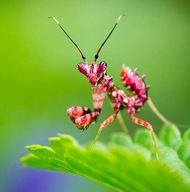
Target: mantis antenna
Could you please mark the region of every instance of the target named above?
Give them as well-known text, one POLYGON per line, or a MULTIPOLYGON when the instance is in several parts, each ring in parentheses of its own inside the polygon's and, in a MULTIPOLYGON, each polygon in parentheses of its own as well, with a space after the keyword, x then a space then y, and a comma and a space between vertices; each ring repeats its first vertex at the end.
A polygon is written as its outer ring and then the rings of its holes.
MULTIPOLYGON (((55 17, 51 16, 48 18, 51 18, 58 24, 61 29, 70 40, 75 46, 78 50, 80 52, 81 56, 84 61, 86 60, 86 58, 84 54, 77 44, 75 42, 69 35, 58 21, 55 17)), ((96 61, 98 59, 99 55, 100 52, 102 48, 111 35, 115 29, 120 20, 123 16, 126 16, 123 14, 119 16, 115 24, 110 32, 104 41, 101 45, 96 54, 95 57, 94 61, 96 61)))
POLYGON ((51 18, 58 24, 61 29, 65 34, 71 41, 73 43, 80 53, 83 60, 84 60, 85 62, 86 58, 84 54, 79 47, 69 35, 61 25, 55 17, 51 16, 48 18, 51 18))
POLYGON ((101 45, 97 52, 95 56, 95 60, 93 61, 96 61, 98 59, 99 55, 100 52, 102 48, 113 32, 120 20, 124 15, 125 17, 125 14, 123 14, 119 16, 115 24, 110 32, 104 41, 101 45))

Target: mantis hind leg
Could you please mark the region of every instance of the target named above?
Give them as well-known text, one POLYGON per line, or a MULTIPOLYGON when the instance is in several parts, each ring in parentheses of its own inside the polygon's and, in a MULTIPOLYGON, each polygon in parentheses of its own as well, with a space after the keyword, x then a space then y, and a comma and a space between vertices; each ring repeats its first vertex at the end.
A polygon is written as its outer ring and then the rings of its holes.
POLYGON ((152 111, 158 116, 161 120, 162 121, 166 124, 171 125, 175 124, 171 122, 164 117, 158 110, 152 101, 150 97, 149 96, 147 102, 152 111))
POLYGON ((133 122, 146 128, 150 131, 153 144, 154 148, 154 150, 156 157, 157 161, 159 162, 158 148, 157 147, 156 143, 155 136, 152 126, 149 122, 143 120, 135 117, 133 117, 131 118, 133 122))

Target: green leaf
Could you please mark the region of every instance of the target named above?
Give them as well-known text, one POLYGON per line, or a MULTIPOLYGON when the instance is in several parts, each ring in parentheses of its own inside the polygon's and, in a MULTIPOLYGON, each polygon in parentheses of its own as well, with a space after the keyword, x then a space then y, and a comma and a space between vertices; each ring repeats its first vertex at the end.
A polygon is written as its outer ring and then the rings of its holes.
POLYGON ((182 143, 180 147, 179 147, 177 152, 178 152, 179 157, 183 162, 184 160, 185 165, 190 169, 190 129, 188 129, 183 135, 182 139, 182 143))
POLYGON ((156 192, 165 191, 169 192, 178 191, 190 191, 190 176, 189 165, 190 153, 188 149, 190 145, 189 139, 190 131, 184 133, 182 139, 177 128, 173 126, 164 126, 156 140, 159 149, 160 163, 156 162, 151 137, 149 131, 142 129, 138 131, 132 139, 130 137, 122 133, 113 134, 108 145, 98 142, 95 148, 91 148, 90 145, 80 146, 75 139, 68 135, 62 135, 49 139, 50 147, 37 145, 26 146, 31 153, 21 159, 23 165, 37 168, 53 170, 79 175, 109 187, 116 191, 125 192, 123 191, 133 192, 152 191, 156 192))
POLYGON ((182 141, 181 138, 181 134, 177 127, 173 125, 165 125, 162 129, 159 134, 159 138, 164 142, 164 144, 176 150, 177 150, 179 146, 180 146, 182 141))

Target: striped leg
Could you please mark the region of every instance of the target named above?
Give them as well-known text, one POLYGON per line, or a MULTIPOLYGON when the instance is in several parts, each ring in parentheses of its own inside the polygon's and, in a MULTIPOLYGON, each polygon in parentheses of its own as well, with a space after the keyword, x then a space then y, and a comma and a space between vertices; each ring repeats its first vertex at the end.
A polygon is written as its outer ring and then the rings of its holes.
POLYGON ((150 130, 154 130, 152 129, 152 125, 149 123, 141 119, 134 117, 131 118, 134 123, 142 126, 145 127, 150 130))
POLYGON ((153 143, 154 149, 156 156, 158 162, 159 162, 159 158, 157 145, 156 144, 154 132, 151 124, 141 119, 135 117, 131 117, 132 121, 137 124, 147 128, 148 130, 149 128, 149 132, 150 131, 153 143))
POLYGON ((114 121, 117 115, 115 112, 114 114, 113 114, 107 118, 107 119, 103 121, 97 133, 93 142, 92 148, 93 147, 94 147, 97 142, 98 139, 103 129, 107 127, 108 125, 114 121))

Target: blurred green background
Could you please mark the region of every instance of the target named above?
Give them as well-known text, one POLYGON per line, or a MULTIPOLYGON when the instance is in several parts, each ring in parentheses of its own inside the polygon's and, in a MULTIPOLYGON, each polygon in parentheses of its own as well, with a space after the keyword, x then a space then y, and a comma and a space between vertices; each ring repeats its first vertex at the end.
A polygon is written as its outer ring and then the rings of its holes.
MULTIPOLYGON (((72 0, 68 1, 61 0, 51 1, 28 1, 24 0, 12 1, 1 0, 0 5, 0 112, 1 150, 0 177, 0 192, 68 192, 101 191, 110 192, 113 191, 88 180, 75 176, 22 167, 18 159, 28 153, 23 146, 36 143, 48 146, 48 137, 56 136, 58 133, 71 134, 82 144, 92 140, 100 124, 107 116, 111 114, 112 110, 107 100, 104 104, 101 116, 97 124, 93 125, 85 132, 78 131, 68 118, 66 114, 66 109, 74 105, 88 106, 92 109, 91 89, 85 77, 77 71, 76 64, 81 61, 81 57, 73 45, 62 32, 53 20, 48 19, 48 16, 55 16, 79 45, 87 57, 88 62, 91 63, 98 48, 110 31, 119 15, 125 13, 126 17, 122 19, 114 33, 104 47, 98 61, 105 60, 108 64, 108 74, 114 78, 115 85, 121 85, 119 74, 123 63, 133 68, 137 67, 140 74, 146 74, 146 82, 152 86, 148 94, 162 113, 169 119, 179 125, 182 131, 188 128, 190 121, 189 117, 190 113, 190 79, 189 75, 190 65, 190 0, 167 0, 163 1, 151 0, 119 0, 89 1, 85 0, 77 1, 72 0)), ((161 121, 154 115, 146 104, 144 108, 138 116, 149 121, 157 132, 162 125, 161 121)), ((113 131, 121 131, 120 124, 116 121, 101 134, 100 140, 106 142, 113 131)), ((131 123, 125 111, 121 112, 132 133, 139 127, 131 123)))

